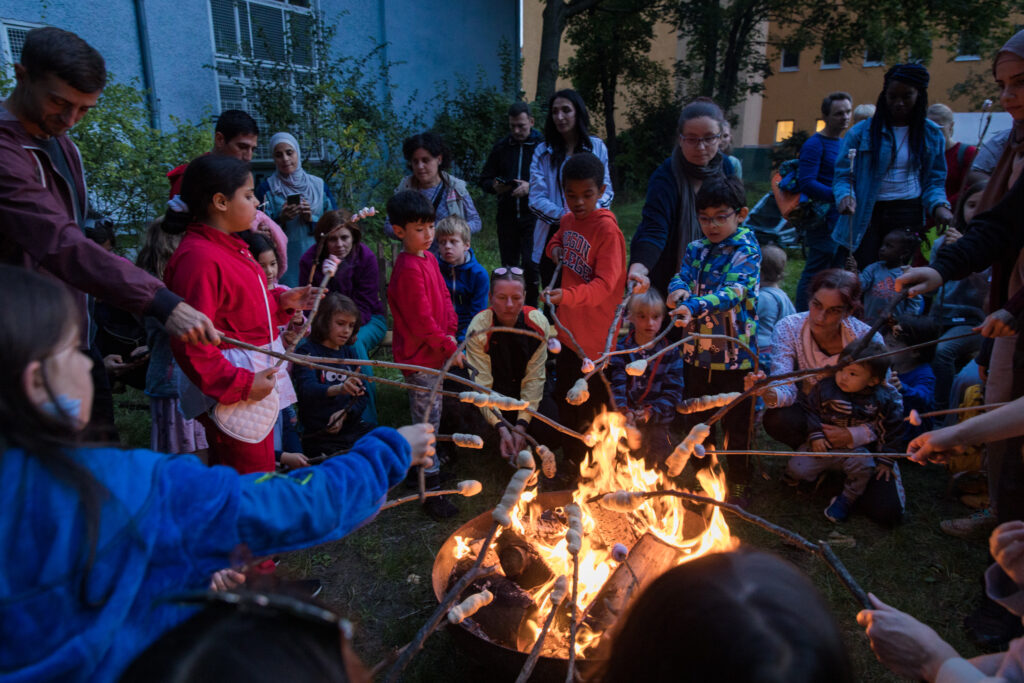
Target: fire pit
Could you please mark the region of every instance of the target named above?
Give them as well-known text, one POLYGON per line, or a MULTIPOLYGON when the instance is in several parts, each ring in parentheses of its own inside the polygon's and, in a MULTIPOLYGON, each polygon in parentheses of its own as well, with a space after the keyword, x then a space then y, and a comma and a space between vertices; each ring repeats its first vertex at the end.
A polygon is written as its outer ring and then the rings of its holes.
MULTIPOLYGON (((573 575, 573 560, 567 548, 564 506, 574 502, 582 507, 584 535, 578 558, 579 576, 576 604, 576 656, 583 669, 602 658, 600 645, 603 636, 646 584, 676 565, 703 554, 733 547, 729 533, 718 507, 706 511, 674 497, 652 497, 634 510, 617 511, 584 501, 596 494, 619 490, 648 491, 675 489, 677 484, 660 471, 645 470, 643 461, 629 456, 624 421, 616 412, 599 415, 590 433, 597 439, 592 455, 583 465, 578 490, 542 493, 527 489, 512 513, 512 526, 502 528, 489 549, 479 547, 494 521, 490 511, 465 523, 442 546, 434 564, 431 581, 439 602, 483 550, 488 552, 483 564, 498 566, 498 572, 472 582, 459 599, 488 589, 495 600, 450 630, 459 645, 476 658, 494 664, 494 673, 513 679, 537 640, 543 622, 552 608, 550 596, 557 577, 573 575)), ((564 680, 570 644, 570 599, 563 601, 542 646, 541 655, 531 680, 564 680)), ((705 494, 721 500, 726 490, 716 463, 697 475, 705 494)))

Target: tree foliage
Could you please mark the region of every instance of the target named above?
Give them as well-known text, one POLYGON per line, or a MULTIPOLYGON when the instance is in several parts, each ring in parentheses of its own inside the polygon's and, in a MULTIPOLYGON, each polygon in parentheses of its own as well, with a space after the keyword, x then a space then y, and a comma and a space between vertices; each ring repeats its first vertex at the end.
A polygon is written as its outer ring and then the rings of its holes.
POLYGON ((563 70, 594 114, 603 119, 605 139, 613 162, 618 150, 615 118, 618 94, 625 93, 633 103, 646 101, 669 81, 668 70, 649 56, 655 25, 659 17, 658 2, 654 0, 607 0, 603 3, 578 14, 569 21, 566 33, 568 40, 578 48, 563 70))
POLYGON ((536 0, 544 4, 542 19, 541 44, 538 62, 537 85, 535 100, 545 104, 554 92, 559 70, 559 56, 562 36, 569 18, 599 5, 603 0, 536 0))
POLYGON ((140 89, 137 82, 121 83, 111 78, 98 103, 70 134, 81 151, 92 209, 115 220, 121 234, 139 236, 149 221, 164 213, 169 189, 166 173, 172 168, 209 150, 213 133, 209 111, 203 118, 207 122, 199 125, 171 117, 171 125, 164 130, 150 128, 144 90, 140 89))

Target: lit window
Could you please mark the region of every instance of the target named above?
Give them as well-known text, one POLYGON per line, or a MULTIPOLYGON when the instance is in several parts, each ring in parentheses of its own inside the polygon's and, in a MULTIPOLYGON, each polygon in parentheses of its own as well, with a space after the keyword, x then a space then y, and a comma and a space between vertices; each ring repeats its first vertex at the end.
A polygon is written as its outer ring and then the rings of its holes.
POLYGON ((794 131, 795 120, 778 120, 776 126, 775 142, 780 143, 791 137, 794 131))
POLYGON ((818 132, 822 131, 825 127, 825 121, 822 119, 817 119, 816 122, 815 127, 815 131, 818 132))
POLYGON ((783 48, 781 56, 781 71, 797 71, 799 68, 799 51, 787 49, 783 48))

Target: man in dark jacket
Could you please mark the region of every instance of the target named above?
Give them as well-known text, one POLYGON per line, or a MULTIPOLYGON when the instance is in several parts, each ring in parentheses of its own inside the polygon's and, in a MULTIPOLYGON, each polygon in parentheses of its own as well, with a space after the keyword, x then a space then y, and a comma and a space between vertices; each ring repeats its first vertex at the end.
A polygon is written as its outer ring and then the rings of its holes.
POLYGON ((534 119, 526 102, 516 101, 508 110, 510 134, 495 144, 486 162, 479 181, 480 188, 498 196, 497 221, 499 248, 502 265, 519 266, 523 269, 526 282, 526 305, 536 306, 538 297, 537 268, 532 259, 533 233, 536 217, 530 212, 528 204, 530 167, 534 151, 543 138, 534 128, 534 119))
MULTIPOLYGON (((209 319, 183 301, 156 278, 90 240, 83 229, 89 205, 80 152, 66 134, 96 104, 107 80, 103 57, 77 35, 51 26, 29 32, 15 73, 17 84, 7 100, 0 104, 0 261, 46 272, 65 282, 79 306, 83 348, 89 346, 89 294, 136 315, 152 315, 164 324, 169 334, 195 343, 219 343, 219 338, 209 319)), ((103 386, 98 386, 96 402, 103 403, 103 386)))

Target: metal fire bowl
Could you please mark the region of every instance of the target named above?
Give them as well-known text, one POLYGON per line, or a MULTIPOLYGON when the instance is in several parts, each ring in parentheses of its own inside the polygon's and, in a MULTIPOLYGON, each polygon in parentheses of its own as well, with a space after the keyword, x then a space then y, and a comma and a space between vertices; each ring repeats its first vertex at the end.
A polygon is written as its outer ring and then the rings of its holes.
MULTIPOLYGON (((454 625, 448 623, 447 627, 458 646, 477 661, 490 667, 489 681, 514 681, 527 658, 528 654, 479 637, 462 624, 454 625)), ((432 572, 433 590, 439 603, 445 594, 450 576, 455 564, 455 536, 479 539, 485 536, 494 522, 490 510, 466 522, 445 541, 436 557, 432 572)), ((567 659, 541 656, 538 660, 530 680, 540 682, 549 681, 563 683, 567 673, 567 659)), ((572 491, 541 492, 535 500, 546 510, 562 506, 571 503, 572 491)), ((580 669, 585 671, 592 660, 577 660, 580 669)))

